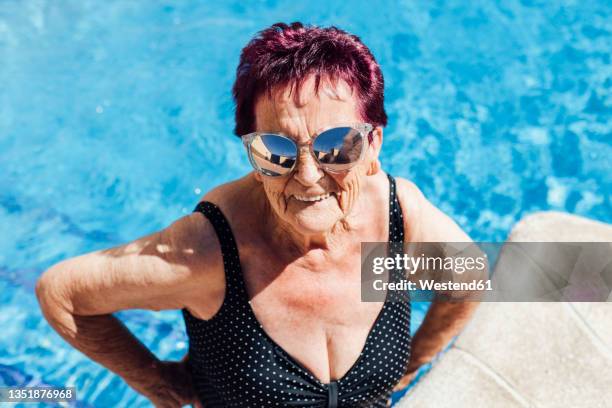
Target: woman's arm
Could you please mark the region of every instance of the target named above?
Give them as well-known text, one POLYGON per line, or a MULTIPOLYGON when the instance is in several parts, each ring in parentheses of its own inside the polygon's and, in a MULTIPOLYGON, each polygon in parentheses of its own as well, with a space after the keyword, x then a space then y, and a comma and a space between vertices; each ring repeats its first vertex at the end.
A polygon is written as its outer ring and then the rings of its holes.
MULTIPOLYGON (((412 339, 411 357, 406 375, 396 386, 395 390, 401 389, 408 385, 415 376, 419 367, 431 361, 465 326, 480 303, 476 301, 450 302, 437 300, 432 302, 424 320, 412 339)), ((398 178, 398 195, 403 209, 406 234, 405 238, 406 242, 472 242, 468 235, 449 217, 429 202, 414 184, 406 180, 398 178)))
POLYGON ((180 366, 161 362, 110 313, 126 309, 146 309, 153 310, 185 308, 196 296, 204 301, 208 298, 214 303, 215 297, 224 287, 223 275, 215 272, 216 256, 220 257, 216 238, 209 223, 200 214, 193 214, 179 220, 164 230, 144 237, 125 245, 84 255, 61 262, 48 269, 37 282, 36 293, 44 316, 55 330, 68 342, 92 359, 119 375, 133 388, 149 398, 158 406, 180 406, 194 396, 188 395, 191 389, 177 389, 178 384, 189 384, 186 373, 180 366), (176 404, 167 402, 176 399, 176 404))

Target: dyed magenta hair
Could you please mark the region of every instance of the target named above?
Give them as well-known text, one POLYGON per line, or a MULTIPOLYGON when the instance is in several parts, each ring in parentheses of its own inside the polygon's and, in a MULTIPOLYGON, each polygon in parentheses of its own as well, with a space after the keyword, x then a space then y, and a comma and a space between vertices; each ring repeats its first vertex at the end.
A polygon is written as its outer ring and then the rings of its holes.
POLYGON ((289 25, 280 22, 262 31, 243 48, 233 89, 233 95, 236 106, 235 119, 236 123, 235 130, 236 135, 243 135, 254 131, 255 125, 254 109, 257 98, 266 92, 270 95, 274 86, 294 86, 296 98, 301 85, 310 74, 315 74, 315 91, 318 91, 322 76, 333 81, 344 80, 356 92, 360 117, 375 126, 386 126, 387 116, 384 109, 384 82, 381 70, 370 50, 363 44, 359 38, 335 27, 323 28, 312 26, 305 26, 301 23, 295 22, 289 25))

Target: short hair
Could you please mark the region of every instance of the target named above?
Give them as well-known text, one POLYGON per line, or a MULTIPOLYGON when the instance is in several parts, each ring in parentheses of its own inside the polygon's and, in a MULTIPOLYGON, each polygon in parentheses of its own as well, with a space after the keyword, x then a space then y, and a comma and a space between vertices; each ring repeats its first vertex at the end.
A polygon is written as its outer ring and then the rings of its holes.
POLYGON ((363 119, 375 126, 386 126, 387 117, 384 107, 384 82, 381 70, 372 53, 361 41, 358 37, 335 27, 306 26, 299 22, 289 24, 277 23, 259 32, 242 50, 235 81, 232 91, 235 103, 235 134, 239 136, 255 131, 255 102, 266 91, 270 97, 273 87, 280 86, 295 86, 296 96, 304 80, 311 74, 315 74, 315 91, 317 93, 322 76, 335 83, 339 80, 345 81, 357 95, 358 113, 363 119))

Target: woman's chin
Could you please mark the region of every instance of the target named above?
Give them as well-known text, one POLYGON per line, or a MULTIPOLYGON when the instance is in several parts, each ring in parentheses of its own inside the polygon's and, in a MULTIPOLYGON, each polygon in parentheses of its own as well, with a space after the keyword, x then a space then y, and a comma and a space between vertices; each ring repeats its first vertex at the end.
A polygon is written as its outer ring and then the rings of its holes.
POLYGON ((297 203, 288 206, 286 215, 290 223, 297 232, 306 235, 321 234, 326 233, 332 230, 334 226, 339 220, 342 214, 335 198, 331 198, 327 203, 317 203, 313 205, 305 205, 302 203, 297 203))

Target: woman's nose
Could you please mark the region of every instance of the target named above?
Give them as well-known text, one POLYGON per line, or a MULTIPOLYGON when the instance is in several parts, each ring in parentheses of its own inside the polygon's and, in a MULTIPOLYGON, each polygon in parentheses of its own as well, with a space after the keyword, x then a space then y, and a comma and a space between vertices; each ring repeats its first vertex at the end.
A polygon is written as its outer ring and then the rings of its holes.
POLYGON ((324 174, 318 163, 307 148, 305 151, 301 150, 299 158, 297 162, 294 177, 297 181, 306 186, 315 185, 322 178, 324 174))

